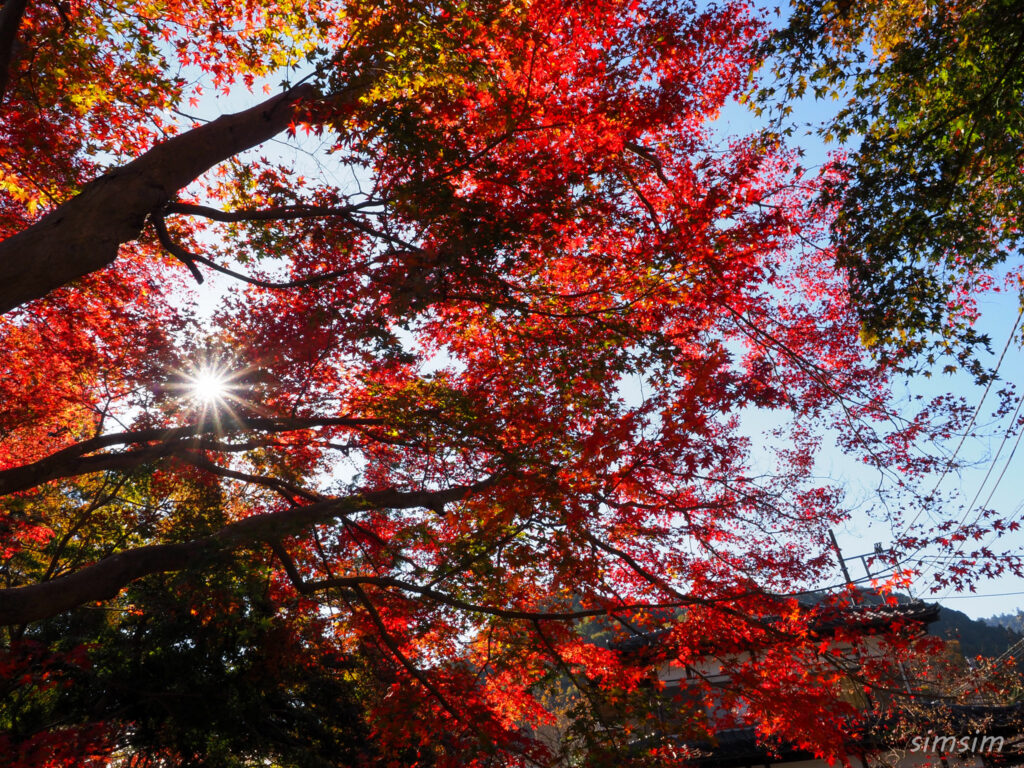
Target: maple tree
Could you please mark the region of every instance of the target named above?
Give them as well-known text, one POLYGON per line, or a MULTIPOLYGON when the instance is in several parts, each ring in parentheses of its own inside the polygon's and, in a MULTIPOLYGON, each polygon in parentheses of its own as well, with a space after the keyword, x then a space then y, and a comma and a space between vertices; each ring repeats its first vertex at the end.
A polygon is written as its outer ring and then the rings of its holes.
MULTIPOLYGON (((789 594, 828 577, 833 567, 825 530, 848 517, 840 491, 816 478, 814 458, 826 429, 875 469, 919 475, 933 466, 914 446, 950 425, 893 418, 885 366, 870 360, 857 342, 859 326, 829 252, 802 246, 825 232, 830 214, 807 204, 817 183, 800 177, 783 148, 754 136, 716 143, 709 122, 747 80, 761 23, 741 2, 700 10, 682 2, 344 3, 336 4, 6 2, 0 13, 0 53, 5 63, 0 150, 0 336, 0 456, 3 670, 15 699, 2 709, 3 749, 18 764, 295 764, 551 765, 564 755, 536 735, 555 723, 559 691, 581 705, 573 720, 586 736, 563 747, 626 761, 670 760, 670 741, 635 754, 629 732, 651 672, 626 663, 611 644, 588 641, 584 621, 603 617, 627 634, 673 623, 673 649, 683 659, 711 653, 727 660, 742 688, 726 699, 758 721, 763 734, 838 755, 857 714, 838 694, 850 679, 885 686, 885 674, 843 666, 789 594), (283 90, 254 107, 193 125, 194 74, 227 94, 284 76, 283 90), (208 317, 194 312, 188 286, 217 272, 234 279, 208 317), (280 134, 317 141, 316 165, 254 148, 280 134), (769 413, 775 448, 762 452, 746 420, 769 413), (171 698, 223 689, 226 699, 198 710, 171 698), (129 673, 146 682, 139 690, 117 685, 129 673)), ((689 724, 699 728, 711 687, 694 698, 689 724)), ((891 641, 903 654, 912 645, 894 625, 891 641)))
POLYGON ((818 127, 820 136, 851 148, 841 162, 845 171, 824 191, 828 202, 841 204, 833 229, 841 263, 849 270, 852 295, 862 318, 865 336, 882 354, 906 359, 908 353, 929 366, 942 357, 954 356, 977 375, 986 375, 975 351, 989 341, 974 328, 976 294, 1004 283, 1020 293, 1019 252, 1021 233, 1017 213, 1021 206, 1022 92, 1024 85, 1024 23, 1020 4, 1009 0, 940 0, 851 3, 799 0, 792 3, 786 25, 767 40, 761 49, 777 78, 758 92, 760 109, 792 111, 793 99, 809 96, 837 105, 835 114, 818 127))

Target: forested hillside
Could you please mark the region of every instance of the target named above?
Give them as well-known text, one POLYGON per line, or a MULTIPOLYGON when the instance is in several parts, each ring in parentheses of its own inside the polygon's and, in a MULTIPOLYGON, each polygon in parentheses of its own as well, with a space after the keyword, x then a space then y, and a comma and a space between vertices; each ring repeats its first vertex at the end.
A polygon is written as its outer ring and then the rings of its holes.
MULTIPOLYGON (((944 607, 940 612, 938 620, 929 628, 931 633, 947 639, 958 640, 962 653, 969 658, 979 656, 998 657, 1024 638, 1024 634, 999 622, 1002 616, 978 620, 972 619, 964 613, 944 607)), ((1024 670, 1024 655, 1017 654, 1017 667, 1024 670)), ((1019 613, 1008 618, 1016 620, 1018 629, 1024 616, 1019 613)))

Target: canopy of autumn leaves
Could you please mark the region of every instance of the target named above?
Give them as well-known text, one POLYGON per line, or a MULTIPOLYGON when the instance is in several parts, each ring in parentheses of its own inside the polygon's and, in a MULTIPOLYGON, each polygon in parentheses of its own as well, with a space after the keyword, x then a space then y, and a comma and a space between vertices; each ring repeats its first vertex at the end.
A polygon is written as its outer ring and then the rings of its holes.
MULTIPOLYGON (((833 252, 819 246, 832 214, 809 204, 820 182, 800 176, 783 147, 755 136, 718 139, 709 124, 746 83, 761 22, 742 2, 700 9, 684 2, 279 3, 5 2, 0 13, 0 50, 8 56, 0 121, 0 470, 4 694, 0 749, 25 765, 254 765, 556 765, 562 759, 669 764, 675 737, 706 731, 705 708, 747 712, 763 734, 835 756, 858 718, 840 694, 852 678, 790 594, 834 577, 826 530, 849 517, 840 492, 817 476, 814 458, 825 433, 870 466, 912 485, 935 465, 916 445, 951 430, 963 414, 940 403, 922 416, 895 416, 885 367, 866 356, 833 252), (677 732, 640 742, 651 667, 627 662, 613 640, 661 627, 671 617, 678 658, 719 657, 742 686, 727 692, 701 685, 677 732), (194 79, 251 107, 208 123, 191 117, 211 96, 195 93, 194 79), (209 312, 199 312, 190 286, 221 271, 234 275, 209 312), (215 373, 225 380, 221 395, 199 399, 191 383, 215 373), (290 165, 275 137, 315 153, 290 165), (246 87, 286 80, 265 102, 246 87), (767 420, 774 431, 767 447, 755 435, 767 420)), ((886 685, 885 670, 863 666, 855 685, 886 685)), ((895 626, 893 654, 911 653, 895 626)))

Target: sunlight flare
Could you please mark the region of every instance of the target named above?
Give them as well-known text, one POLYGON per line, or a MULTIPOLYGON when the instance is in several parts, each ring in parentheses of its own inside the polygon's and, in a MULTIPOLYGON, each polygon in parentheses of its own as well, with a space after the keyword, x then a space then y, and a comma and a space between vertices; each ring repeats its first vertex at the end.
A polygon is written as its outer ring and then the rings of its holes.
POLYGON ((242 415, 258 413, 261 409, 251 400, 253 393, 250 378, 253 372, 251 368, 236 366, 233 362, 203 355, 192 367, 174 373, 172 390, 199 424, 206 424, 209 419, 219 433, 225 422, 237 422, 242 415))
POLYGON ((194 376, 190 377, 190 394, 198 402, 209 405, 214 404, 225 399, 229 392, 229 379, 222 372, 210 369, 198 371, 194 376))

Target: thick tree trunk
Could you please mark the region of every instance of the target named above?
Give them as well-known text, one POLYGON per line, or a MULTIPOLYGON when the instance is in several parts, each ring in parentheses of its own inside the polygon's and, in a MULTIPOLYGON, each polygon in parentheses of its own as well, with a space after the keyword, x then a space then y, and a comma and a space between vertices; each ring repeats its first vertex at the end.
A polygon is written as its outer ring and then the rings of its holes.
POLYGON ((79 193, 27 229, 0 243, 0 314, 42 296, 76 278, 107 266, 114 260, 121 244, 137 239, 149 213, 169 201, 182 188, 215 165, 280 133, 293 121, 295 102, 314 93, 310 86, 302 86, 276 96, 248 110, 224 116, 159 144, 137 159, 93 181, 79 193))
POLYGON ((18 34, 22 21, 23 16, 28 4, 28 0, 6 0, 0 8, 0 105, 2 105, 8 84, 10 65, 13 58, 18 34))

